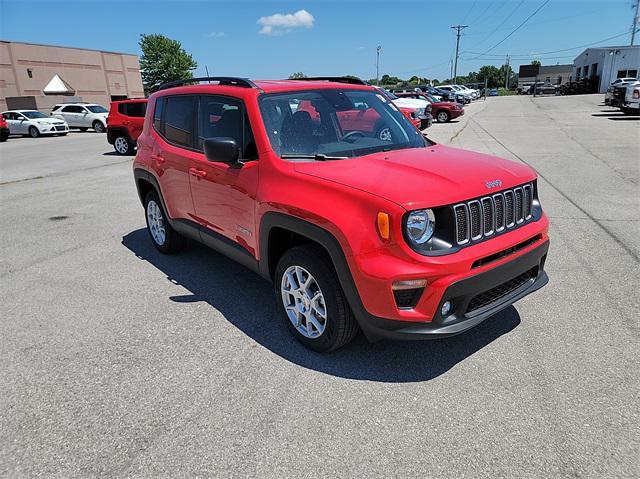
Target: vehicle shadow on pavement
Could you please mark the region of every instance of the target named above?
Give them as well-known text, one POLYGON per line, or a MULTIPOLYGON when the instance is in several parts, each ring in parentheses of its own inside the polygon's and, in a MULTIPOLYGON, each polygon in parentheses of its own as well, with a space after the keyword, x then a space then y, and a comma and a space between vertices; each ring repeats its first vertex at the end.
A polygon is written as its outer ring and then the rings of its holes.
POLYGON ((426 341, 384 341, 369 343, 361 333, 352 343, 330 354, 319 354, 305 348, 292 337, 277 313, 272 285, 254 273, 233 261, 199 244, 190 243, 186 250, 176 255, 163 255, 155 249, 145 229, 139 229, 122 237, 122 244, 140 259, 148 262, 165 274, 168 280, 189 290, 192 294, 171 297, 172 302, 206 302, 218 311, 232 324, 264 347, 285 359, 306 368, 344 378, 384 382, 413 382, 431 380, 445 373, 457 364, 519 325, 520 316, 514 307, 510 307, 467 332, 451 338, 426 341))

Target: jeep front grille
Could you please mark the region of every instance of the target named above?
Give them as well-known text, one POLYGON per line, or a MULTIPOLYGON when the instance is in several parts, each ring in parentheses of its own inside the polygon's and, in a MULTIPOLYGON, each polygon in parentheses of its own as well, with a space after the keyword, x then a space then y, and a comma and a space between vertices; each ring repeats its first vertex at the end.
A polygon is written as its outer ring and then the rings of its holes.
POLYGON ((461 245, 495 235, 507 229, 509 230, 518 227, 532 219, 534 194, 534 186, 532 182, 512 189, 506 190, 496 194, 472 200, 453 206, 456 231, 455 235, 457 244, 461 245))

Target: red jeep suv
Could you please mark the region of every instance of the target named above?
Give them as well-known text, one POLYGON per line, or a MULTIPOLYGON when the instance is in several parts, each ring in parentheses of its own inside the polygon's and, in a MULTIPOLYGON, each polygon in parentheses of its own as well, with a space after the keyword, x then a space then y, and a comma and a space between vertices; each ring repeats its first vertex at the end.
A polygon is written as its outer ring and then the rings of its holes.
POLYGON ((131 99, 127 100, 113 101, 111 104, 109 114, 107 118, 107 141, 114 146, 115 152, 121 155, 128 155, 133 154, 139 136, 142 131, 147 104, 147 99, 131 99))
POLYGON ((165 84, 151 96, 133 168, 151 239, 159 251, 172 254, 183 247, 186 237, 199 241, 230 257, 273 282, 279 313, 295 338, 316 351, 331 351, 349 342, 361 328, 368 338, 422 339, 447 337, 469 329, 549 282, 544 267, 549 245, 548 220, 540 206, 535 172, 527 166, 491 156, 438 145, 425 138, 387 98, 357 79, 325 77, 300 80, 258 81, 227 77, 208 77, 165 84))

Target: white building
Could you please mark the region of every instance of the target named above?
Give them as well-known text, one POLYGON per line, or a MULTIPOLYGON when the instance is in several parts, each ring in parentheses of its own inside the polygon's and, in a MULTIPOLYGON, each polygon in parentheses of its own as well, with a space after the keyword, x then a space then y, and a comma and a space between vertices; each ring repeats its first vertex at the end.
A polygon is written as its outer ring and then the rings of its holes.
POLYGON ((602 93, 606 92, 607 88, 615 79, 625 77, 637 77, 640 70, 640 46, 613 46, 611 47, 605 47, 589 48, 583 51, 574 61, 574 79, 577 80, 597 76, 600 78, 599 83, 598 92, 602 93))

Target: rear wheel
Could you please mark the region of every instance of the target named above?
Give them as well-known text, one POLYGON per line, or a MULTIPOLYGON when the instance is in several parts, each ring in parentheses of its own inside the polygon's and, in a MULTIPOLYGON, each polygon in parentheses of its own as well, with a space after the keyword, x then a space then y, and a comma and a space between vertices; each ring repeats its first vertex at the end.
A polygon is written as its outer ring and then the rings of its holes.
POLYGON ((40 135, 40 133, 37 127, 33 126, 30 126, 28 130, 29 134, 30 137, 35 138, 39 137, 40 135))
POLYGON ((450 115, 448 111, 444 110, 441 110, 437 112, 436 118, 438 122, 443 123, 448 122, 450 119, 450 115))
POLYGON ((353 339, 358 331, 358 325, 350 309, 335 272, 331 266, 331 260, 323 249, 315 245, 304 245, 290 249, 280 258, 276 270, 274 282, 276 298, 280 314, 288 328, 297 340, 310 349, 321 352, 328 352, 339 348, 353 339))
POLYGON ((92 127, 96 133, 104 133, 105 129, 103 124, 99 121, 97 120, 93 122, 92 127))
POLYGON ((115 137, 113 145, 116 152, 120 155, 128 155, 132 153, 133 147, 130 143, 127 138, 121 135, 115 137))
POLYGON ((181 250, 185 244, 185 239, 173 229, 169 223, 161 202, 156 192, 151 190, 146 196, 145 201, 145 207, 147 228, 151 238, 156 248, 161 252, 167 254, 172 254, 181 250))

